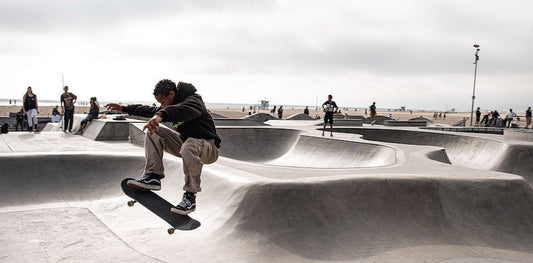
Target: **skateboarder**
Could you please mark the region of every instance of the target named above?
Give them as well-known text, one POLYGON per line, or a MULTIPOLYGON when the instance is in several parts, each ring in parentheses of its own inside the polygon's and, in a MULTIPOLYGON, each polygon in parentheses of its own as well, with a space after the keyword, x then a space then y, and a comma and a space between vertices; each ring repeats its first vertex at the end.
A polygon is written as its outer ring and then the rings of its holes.
POLYGON ((338 109, 337 105, 336 105, 335 101, 332 101, 332 95, 328 95, 328 100, 323 103, 322 107, 325 113, 324 120, 324 122, 322 136, 324 136, 325 129, 328 122, 330 125, 330 136, 333 136, 332 129, 333 129, 332 124, 333 126, 333 113, 337 111, 338 109))
POLYGON ((184 192, 182 200, 179 204, 171 208, 171 212, 185 215, 195 210, 196 206, 195 198, 197 192, 201 192, 201 173, 203 165, 214 163, 218 158, 221 140, 217 134, 214 122, 200 95, 196 93, 196 89, 192 84, 181 82, 177 84, 165 78, 157 83, 153 92, 154 97, 161 105, 161 107, 140 105, 132 105, 124 106, 114 103, 106 105, 106 109, 150 118, 148 122, 143 129, 148 131, 145 137, 145 150, 146 162, 144 174, 139 180, 128 180, 128 186, 146 190, 161 190, 161 179, 165 177, 163 162, 163 150, 183 159, 183 167, 185 183, 183 187, 184 192), (162 122, 172 122, 173 129, 158 124, 162 122))
POLYGON ((376 110, 376 106, 374 101, 370 107, 369 105, 371 118, 370 122, 371 120, 371 125, 375 125, 374 124, 376 120, 375 117, 377 113, 376 110))

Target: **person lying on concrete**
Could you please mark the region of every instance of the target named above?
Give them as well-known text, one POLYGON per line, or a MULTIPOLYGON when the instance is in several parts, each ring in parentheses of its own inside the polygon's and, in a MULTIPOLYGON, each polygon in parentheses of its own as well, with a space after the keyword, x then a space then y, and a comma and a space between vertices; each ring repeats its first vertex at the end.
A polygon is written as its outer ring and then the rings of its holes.
POLYGON ((99 105, 97 101, 96 97, 91 97, 90 100, 90 110, 86 118, 81 121, 79 130, 76 133, 76 135, 82 135, 85 129, 91 120, 92 121, 93 119, 97 119, 99 114, 99 105))
POLYGON ((183 187, 184 193, 180 203, 171 208, 170 212, 185 215, 196 210, 196 193, 201 192, 201 173, 204 164, 214 163, 218 158, 221 141, 216 131, 215 124, 200 95, 196 93, 196 89, 192 84, 180 82, 176 85, 172 80, 164 79, 156 84, 153 94, 161 106, 133 105, 122 106, 115 103, 105 105, 108 110, 116 111, 151 118, 142 129, 148 131, 145 136, 145 152, 146 160, 145 169, 141 178, 137 180, 129 180, 128 186, 144 190, 161 190, 161 181, 165 176, 163 161, 163 151, 182 158, 185 183, 183 187), (160 124, 162 122, 172 122, 172 129, 160 124))

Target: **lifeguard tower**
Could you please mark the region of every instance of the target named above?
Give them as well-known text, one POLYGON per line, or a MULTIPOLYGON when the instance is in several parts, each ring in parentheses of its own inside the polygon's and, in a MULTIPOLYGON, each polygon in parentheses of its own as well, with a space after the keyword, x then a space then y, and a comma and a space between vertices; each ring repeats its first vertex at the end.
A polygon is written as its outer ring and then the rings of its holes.
POLYGON ((267 100, 260 100, 260 109, 263 110, 269 109, 269 101, 267 100))

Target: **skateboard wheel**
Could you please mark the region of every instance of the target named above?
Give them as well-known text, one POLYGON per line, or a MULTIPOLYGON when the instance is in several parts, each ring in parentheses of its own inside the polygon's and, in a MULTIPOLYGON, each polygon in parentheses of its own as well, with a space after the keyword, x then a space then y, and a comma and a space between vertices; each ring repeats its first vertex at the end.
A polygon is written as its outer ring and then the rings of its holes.
POLYGON ((175 229, 174 228, 170 228, 167 230, 168 234, 172 235, 174 233, 175 229))
POLYGON ((128 201, 127 204, 130 208, 131 207, 137 202, 132 200, 130 201, 128 201))

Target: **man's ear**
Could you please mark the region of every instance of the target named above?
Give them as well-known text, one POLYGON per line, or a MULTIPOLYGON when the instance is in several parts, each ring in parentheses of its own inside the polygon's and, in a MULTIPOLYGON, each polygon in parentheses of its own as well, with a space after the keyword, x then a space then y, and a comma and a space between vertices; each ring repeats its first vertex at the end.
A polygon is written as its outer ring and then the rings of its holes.
POLYGON ((174 91, 172 89, 169 93, 169 97, 171 98, 171 101, 174 101, 176 95, 174 91))

